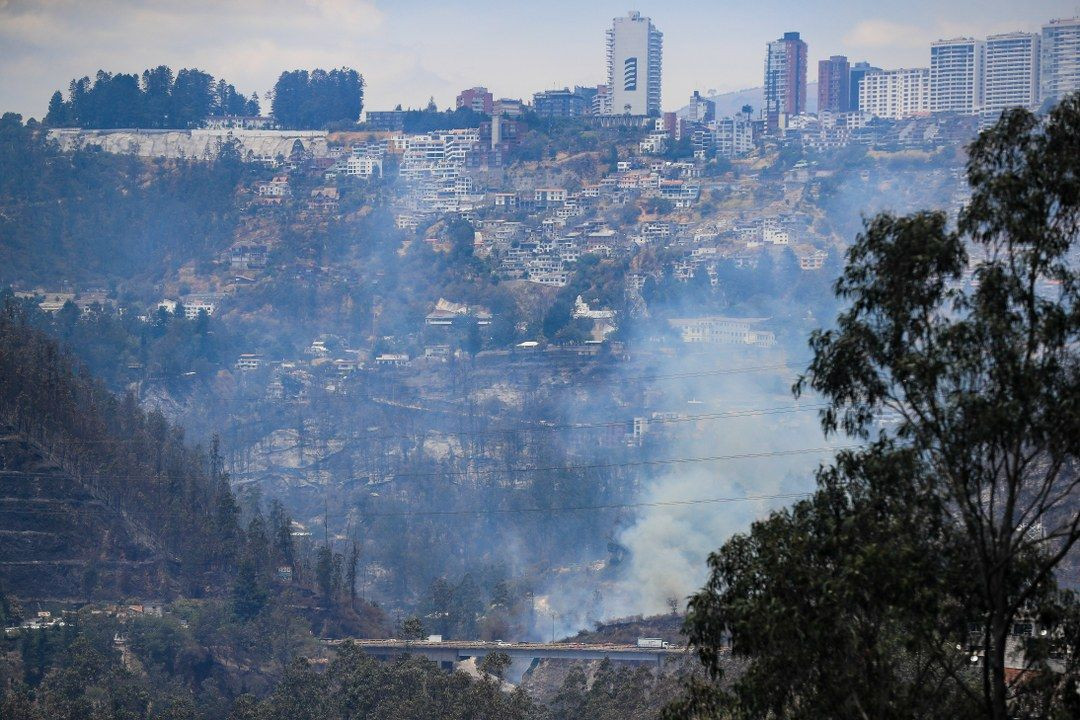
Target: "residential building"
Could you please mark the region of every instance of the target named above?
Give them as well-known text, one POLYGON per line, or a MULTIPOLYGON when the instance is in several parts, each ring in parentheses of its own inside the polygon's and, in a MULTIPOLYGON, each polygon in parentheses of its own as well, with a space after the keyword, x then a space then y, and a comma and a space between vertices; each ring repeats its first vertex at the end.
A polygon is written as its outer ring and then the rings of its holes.
POLYGON ((690 100, 686 117, 686 122, 695 123, 706 124, 715 120, 716 108, 716 103, 703 97, 695 90, 690 100))
POLYGON ((263 355, 252 353, 246 353, 239 356, 235 364, 235 368, 240 371, 257 371, 263 364, 263 355))
POLYGON ((375 357, 374 361, 377 366, 384 367, 403 367, 409 365, 409 355, 401 353, 383 353, 375 357))
POLYGON ((560 90, 553 90, 535 93, 533 100, 533 110, 539 117, 558 119, 572 118, 586 114, 588 110, 588 105, 585 98, 571 91, 567 88, 560 90))
POLYGON ((818 70, 818 113, 826 112, 839 113, 847 112, 850 108, 850 65, 847 57, 840 55, 835 55, 826 60, 819 61, 818 70))
POLYGON ((566 202, 567 196, 567 191, 563 188, 538 188, 534 190, 533 199, 534 206, 540 209, 544 209, 561 206, 566 202))
POLYGON ((481 86, 478 86, 461 91, 456 99, 456 107, 460 109, 464 108, 469 109, 477 113, 492 115, 494 102, 492 94, 485 88, 481 86))
POLYGON ((765 109, 769 130, 773 131, 786 122, 785 117, 805 113, 807 86, 807 45, 800 37, 799 32, 787 32, 779 39, 768 43, 765 67, 764 88, 765 109))
POLYGON ((204 312, 208 315, 212 315, 216 309, 217 305, 213 298, 206 296, 199 296, 193 295, 182 299, 179 302, 166 299, 158 304, 158 309, 163 309, 171 313, 176 313, 178 306, 183 308, 185 318, 190 320, 198 318, 200 314, 204 312))
POLYGON ((288 177, 285 175, 279 175, 274 177, 269 181, 256 183, 256 187, 258 196, 266 198, 283 198, 291 194, 288 177))
POLYGON ((930 85, 930 111, 935 112, 950 112, 969 115, 978 113, 982 109, 983 99, 985 60, 985 42, 971 38, 958 38, 954 39, 934 41, 931 46, 930 85))
POLYGON ((883 71, 868 73, 861 79, 859 101, 860 111, 877 117, 891 119, 900 119, 927 114, 930 110, 931 71, 926 68, 914 68, 883 71))
POLYGON ((828 257, 828 252, 822 249, 809 245, 800 245, 792 248, 798 261, 800 269, 804 271, 814 271, 823 269, 828 257))
POLYGON ((499 117, 518 118, 522 116, 524 112, 524 102, 520 99, 501 98, 493 103, 493 116, 499 117))
POLYGON ((863 78, 871 72, 880 72, 881 68, 874 67, 868 62, 864 61, 860 61, 851 66, 849 77, 849 110, 854 111, 861 110, 859 103, 859 89, 863 78))
POLYGON ((596 87, 597 92, 592 101, 591 111, 593 115, 613 115, 611 90, 609 85, 601 84, 596 87))
POLYGON ((609 114, 643 115, 659 114, 661 106, 662 33, 653 25, 650 18, 641 16, 637 11, 630 11, 627 16, 614 18, 612 27, 607 31, 607 56, 608 86, 611 91, 609 114))
POLYGON ((754 147, 753 122, 747 112, 718 120, 715 124, 715 136, 714 145, 718 156, 730 159, 750 152, 754 147))
POLYGON ((497 192, 493 194, 493 203, 495 207, 506 209, 515 209, 518 205, 518 195, 514 192, 497 192))
POLYGON ((983 111, 996 114, 1006 109, 1016 107, 1036 108, 1039 104, 1039 91, 1040 35, 1014 31, 1013 33, 994 35, 987 38, 985 48, 985 78, 983 111))
POLYGON ((737 318, 717 316, 706 316, 693 318, 674 318, 667 321, 679 333, 684 343, 728 344, 745 345, 765 348, 774 346, 776 341, 774 332, 762 329, 765 322, 765 318, 737 318))
POLYGON ((405 112, 399 108, 394 110, 386 111, 376 111, 368 110, 365 115, 366 125, 372 130, 390 132, 399 132, 403 130, 405 112))
POLYGON ((586 106, 585 114, 591 113, 596 101, 600 86, 584 86, 576 85, 572 91, 581 97, 585 100, 586 106))
POLYGON ((448 327, 461 324, 466 321, 471 320, 475 321, 478 326, 487 326, 491 324, 492 318, 491 312, 485 308, 452 302, 440 297, 432 311, 425 316, 425 325, 448 327))
POLYGON ((1040 94, 1043 101, 1057 101, 1069 94, 1080 90, 1080 16, 1069 19, 1054 19, 1042 27, 1040 59, 1040 94))
POLYGON ((347 158, 342 169, 343 174, 348 176, 369 177, 376 175, 382 176, 382 157, 357 156, 353 155, 347 158))

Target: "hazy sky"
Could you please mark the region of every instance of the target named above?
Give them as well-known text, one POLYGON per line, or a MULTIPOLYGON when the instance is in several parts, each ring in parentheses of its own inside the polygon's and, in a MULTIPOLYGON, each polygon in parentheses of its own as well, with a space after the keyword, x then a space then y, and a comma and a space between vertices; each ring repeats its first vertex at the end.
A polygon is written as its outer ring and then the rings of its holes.
POLYGON ((837 53, 886 67, 927 66, 931 39, 1036 29, 1048 18, 1080 15, 1077 0, 907 0, 898 3, 863 0, 652 0, 631 5, 624 2, 477 0, 178 0, 138 2, 121 0, 0 0, 0 108, 40 118, 54 89, 66 90, 69 79, 105 70, 137 73, 147 66, 197 67, 234 83, 240 91, 265 93, 283 69, 350 66, 362 71, 367 83, 365 108, 388 109, 398 103, 420 107, 432 95, 441 107, 449 106, 460 89, 482 83, 498 96, 525 97, 540 89, 604 82, 604 32, 613 17, 633 7, 650 17, 664 33, 663 105, 667 110, 682 106, 692 89, 728 91, 762 84, 764 43, 786 31, 799 30, 809 45, 812 81, 818 59, 837 53))

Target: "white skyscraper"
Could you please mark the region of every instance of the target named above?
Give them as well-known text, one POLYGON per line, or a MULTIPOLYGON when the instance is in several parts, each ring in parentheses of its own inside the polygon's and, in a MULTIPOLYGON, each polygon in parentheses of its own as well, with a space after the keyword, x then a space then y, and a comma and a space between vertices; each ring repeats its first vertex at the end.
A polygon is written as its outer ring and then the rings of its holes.
POLYGON ((930 111, 935 112, 954 112, 964 114, 974 114, 979 112, 983 104, 984 70, 985 64, 985 42, 970 38, 935 41, 931 46, 930 91, 930 111))
POLYGON ((990 36, 986 42, 985 83, 983 108, 985 112, 995 114, 1012 107, 1036 108, 1039 103, 1039 89, 1040 37, 1035 34, 1016 32, 990 36))
POLYGON ((861 79, 859 87, 859 109, 876 117, 898 119, 928 114, 930 105, 930 71, 925 68, 916 68, 869 72, 861 79))
POLYGON ((662 34, 651 22, 650 18, 642 17, 637 11, 630 11, 627 16, 614 18, 612 28, 607 31, 608 84, 612 98, 606 108, 612 114, 649 115, 661 113, 661 82, 662 34))
POLYGON ((1070 93, 1080 90, 1080 18, 1052 20, 1042 27, 1040 73, 1041 71, 1041 100, 1058 100, 1070 93))

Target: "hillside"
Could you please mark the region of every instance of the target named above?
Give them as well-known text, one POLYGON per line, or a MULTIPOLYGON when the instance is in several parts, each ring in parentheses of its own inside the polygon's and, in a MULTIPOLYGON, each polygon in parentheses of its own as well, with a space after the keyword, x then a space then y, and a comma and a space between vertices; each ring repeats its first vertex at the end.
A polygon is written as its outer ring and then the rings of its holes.
POLYGON ((10 302, 0 306, 0 527, 0 582, 9 594, 22 599, 82 600, 172 596, 178 592, 197 596, 232 572, 242 538, 238 523, 239 510, 215 454, 185 445, 182 432, 159 416, 142 412, 131 397, 117 399, 42 332, 32 327, 18 305, 10 302))
POLYGON ((101 499, 88 487, 71 477, 10 426, 0 428, 0 584, 19 600, 74 601, 96 598, 161 597, 175 591, 174 568, 168 556, 154 547, 153 537, 118 510, 101 499))

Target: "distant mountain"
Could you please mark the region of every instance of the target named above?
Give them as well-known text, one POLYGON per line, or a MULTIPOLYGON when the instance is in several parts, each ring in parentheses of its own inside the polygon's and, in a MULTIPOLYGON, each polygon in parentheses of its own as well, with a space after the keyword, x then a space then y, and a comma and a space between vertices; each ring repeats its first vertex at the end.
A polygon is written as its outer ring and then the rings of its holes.
MULTIPOLYGON (((755 115, 759 113, 763 107, 764 103, 763 95, 764 87, 757 87, 712 95, 706 97, 716 103, 716 109, 718 117, 725 117, 739 113, 744 105, 749 105, 753 108, 755 115)), ((813 113, 817 111, 817 82, 812 82, 807 84, 807 112, 813 113)), ((688 104, 677 111, 678 115, 685 115, 688 110, 688 104)))

